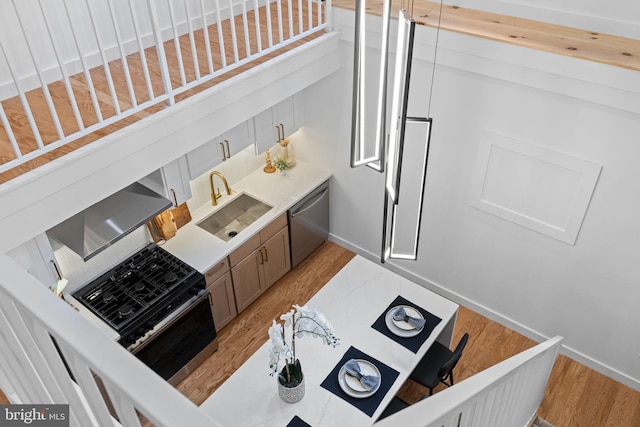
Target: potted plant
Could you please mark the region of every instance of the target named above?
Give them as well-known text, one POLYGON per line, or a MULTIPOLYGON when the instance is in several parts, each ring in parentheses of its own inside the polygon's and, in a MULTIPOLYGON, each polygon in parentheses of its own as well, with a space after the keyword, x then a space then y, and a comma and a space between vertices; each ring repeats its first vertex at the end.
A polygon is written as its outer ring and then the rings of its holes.
POLYGON ((279 173, 284 174, 284 173, 289 166, 288 161, 280 157, 276 157, 274 160, 273 165, 275 166, 279 173))
POLYGON ((293 305, 294 309, 280 316, 280 319, 284 321, 284 325, 273 320, 272 326, 268 329, 271 345, 269 351, 271 376, 277 374, 279 394, 282 400, 288 403, 294 403, 302 399, 304 395, 304 377, 300 362, 297 358, 295 348, 296 338, 308 337, 319 338, 326 344, 335 347, 340 341, 335 335, 332 327, 323 314, 306 306, 293 305), (279 363, 282 356, 284 360, 284 365, 278 373, 279 363))

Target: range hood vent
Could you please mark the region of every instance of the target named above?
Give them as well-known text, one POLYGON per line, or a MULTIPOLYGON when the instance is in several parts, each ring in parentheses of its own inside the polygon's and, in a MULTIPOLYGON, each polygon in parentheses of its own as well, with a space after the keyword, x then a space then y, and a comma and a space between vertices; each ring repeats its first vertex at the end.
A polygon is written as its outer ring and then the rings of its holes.
POLYGON ((135 182, 114 194, 82 211, 47 231, 48 235, 71 249, 86 261, 136 229, 160 213, 172 206, 172 202, 139 183, 135 182))

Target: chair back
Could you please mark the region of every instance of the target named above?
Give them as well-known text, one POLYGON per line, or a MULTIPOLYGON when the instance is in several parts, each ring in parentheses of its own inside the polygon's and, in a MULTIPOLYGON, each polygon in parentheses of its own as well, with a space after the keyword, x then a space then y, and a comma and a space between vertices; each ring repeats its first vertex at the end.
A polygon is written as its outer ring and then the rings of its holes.
POLYGON ((467 343, 469 337, 469 333, 465 333, 460 340, 458 344, 452 354, 449 360, 446 361, 438 371, 438 376, 442 381, 448 378, 460 359, 463 351, 467 343))

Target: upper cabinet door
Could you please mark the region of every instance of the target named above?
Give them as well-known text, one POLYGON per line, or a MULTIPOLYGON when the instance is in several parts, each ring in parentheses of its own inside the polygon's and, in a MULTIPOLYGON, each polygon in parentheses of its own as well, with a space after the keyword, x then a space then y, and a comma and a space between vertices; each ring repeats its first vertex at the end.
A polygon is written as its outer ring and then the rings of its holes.
POLYGON ((190 176, 186 157, 182 156, 139 180, 139 182, 155 192, 164 196, 173 202, 175 207, 191 198, 191 190, 189 182, 190 176))
POLYGON ((223 161, 243 150, 249 146, 255 144, 255 136, 254 123, 252 119, 246 121, 224 133, 218 138, 218 145, 225 150, 223 161))
POLYGON ((226 153, 222 151, 222 147, 219 143, 218 138, 215 138, 209 141, 186 154, 187 165, 190 179, 193 180, 212 169, 222 161, 226 153))
POLYGON ((185 202, 191 198, 191 188, 189 182, 189 173, 186 156, 181 156, 181 157, 166 165, 161 169, 166 195, 174 204, 175 207, 185 202))
POLYGON ((254 117, 255 134, 256 144, 256 154, 261 154, 278 142, 280 138, 287 137, 299 129, 303 124, 302 94, 299 93, 285 99, 277 104, 254 117), (283 136, 281 130, 285 130, 283 136))
POLYGON ((194 179, 205 173, 207 173, 221 162, 227 160, 232 156, 249 146, 255 144, 255 133, 253 124, 253 120, 248 120, 220 135, 188 153, 186 157, 190 179, 194 179))

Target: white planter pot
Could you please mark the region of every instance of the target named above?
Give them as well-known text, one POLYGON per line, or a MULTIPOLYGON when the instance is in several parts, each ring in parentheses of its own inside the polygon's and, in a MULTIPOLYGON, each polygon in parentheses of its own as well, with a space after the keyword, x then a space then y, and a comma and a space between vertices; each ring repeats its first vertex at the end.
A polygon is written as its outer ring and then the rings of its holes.
POLYGON ((280 397, 284 402, 289 403, 295 403, 301 400, 305 393, 305 379, 303 374, 302 381, 296 386, 291 388, 283 386, 277 378, 276 379, 278 386, 278 392, 280 397))

